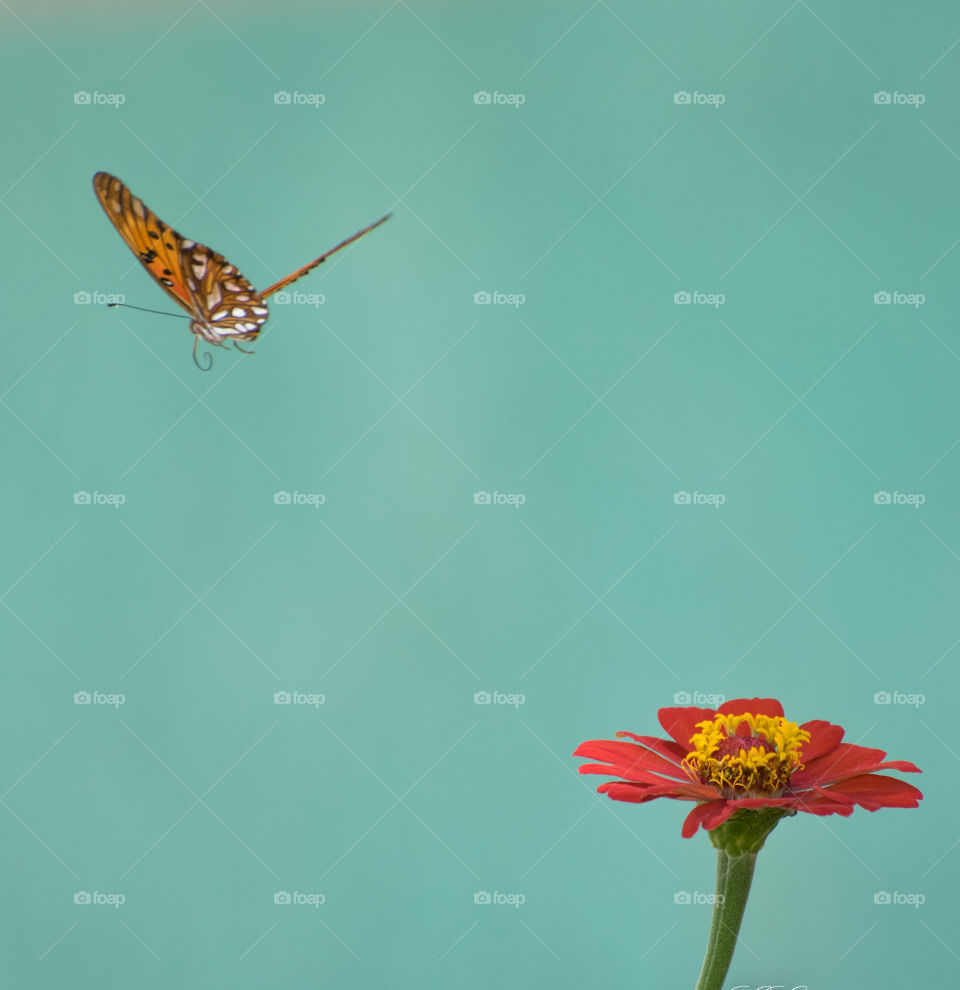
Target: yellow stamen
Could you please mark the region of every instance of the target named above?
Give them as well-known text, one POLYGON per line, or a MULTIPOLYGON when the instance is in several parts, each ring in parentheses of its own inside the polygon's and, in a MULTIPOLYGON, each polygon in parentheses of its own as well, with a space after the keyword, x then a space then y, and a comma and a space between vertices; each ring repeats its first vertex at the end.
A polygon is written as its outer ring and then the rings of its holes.
POLYGON ((696 724, 701 731, 691 736, 690 743, 694 748, 684 759, 684 766, 697 782, 717 786, 726 797, 779 796, 785 790, 792 772, 802 768, 801 755, 802 744, 810 740, 810 735, 796 724, 778 716, 754 715, 746 713, 738 715, 718 714, 713 718, 696 724), (737 729, 744 725, 750 730, 745 734, 737 729))

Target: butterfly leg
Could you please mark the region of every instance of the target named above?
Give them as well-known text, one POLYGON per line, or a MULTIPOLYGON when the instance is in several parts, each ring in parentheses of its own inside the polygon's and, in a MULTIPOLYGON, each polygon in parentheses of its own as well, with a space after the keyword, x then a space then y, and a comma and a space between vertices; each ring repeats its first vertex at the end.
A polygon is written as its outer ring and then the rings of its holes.
POLYGON ((208 371, 212 368, 213 360, 212 354, 209 352, 205 353, 208 359, 206 366, 202 365, 197 358, 197 348, 199 341, 199 336, 194 336, 193 353, 193 359, 196 366, 203 371, 208 371))
POLYGON ((246 354, 251 355, 255 354, 257 352, 247 350, 239 346, 239 345, 234 339, 233 346, 239 351, 246 354))

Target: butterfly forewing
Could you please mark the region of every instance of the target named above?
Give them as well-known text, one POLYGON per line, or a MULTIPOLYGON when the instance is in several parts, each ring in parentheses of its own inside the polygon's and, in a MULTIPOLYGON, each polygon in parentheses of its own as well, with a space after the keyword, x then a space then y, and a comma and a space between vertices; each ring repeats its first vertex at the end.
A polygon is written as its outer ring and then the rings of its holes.
POLYGON ((261 294, 264 299, 275 292, 282 289, 307 274, 334 254, 378 227, 389 219, 392 214, 388 214, 345 240, 320 256, 266 289, 261 294))
POLYGON ((94 177, 94 187, 100 203, 112 223, 141 263, 166 293, 194 317, 200 316, 182 275, 181 248, 184 238, 165 224, 117 178, 100 171, 94 177))

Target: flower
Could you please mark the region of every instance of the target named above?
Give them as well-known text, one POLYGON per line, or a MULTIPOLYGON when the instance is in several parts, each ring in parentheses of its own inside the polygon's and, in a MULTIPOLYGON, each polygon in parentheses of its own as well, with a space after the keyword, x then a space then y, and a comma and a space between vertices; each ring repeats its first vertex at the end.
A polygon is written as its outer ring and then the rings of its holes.
POLYGON ((669 739, 618 732, 617 738, 628 737, 635 742, 592 740, 582 743, 573 755, 605 761, 581 765, 580 773, 608 774, 622 779, 603 783, 597 790, 616 800, 642 803, 661 797, 697 802, 683 824, 682 835, 691 838, 701 825, 708 832, 720 826, 741 809, 777 808, 781 814, 851 815, 857 805, 873 812, 884 807, 917 807, 923 793, 908 783, 876 772, 887 768, 904 772, 921 772, 914 764, 904 761, 884 762, 886 752, 843 742, 844 728, 819 719, 799 725, 786 719, 779 700, 754 698, 725 702, 717 710, 697 707, 660 708, 658 718, 669 739))

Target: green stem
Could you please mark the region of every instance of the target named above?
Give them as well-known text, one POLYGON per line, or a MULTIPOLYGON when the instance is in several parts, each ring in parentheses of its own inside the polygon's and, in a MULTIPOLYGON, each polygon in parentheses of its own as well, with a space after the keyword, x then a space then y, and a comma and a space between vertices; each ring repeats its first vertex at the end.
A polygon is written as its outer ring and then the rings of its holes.
POLYGON ((732 856, 719 847, 717 853, 717 872, 716 895, 706 953, 696 990, 721 990, 737 943, 737 938, 750 890, 757 853, 747 853, 737 856, 732 856))
POLYGON ((755 810, 740 809, 725 822, 707 833, 718 854, 716 894, 706 954, 696 990, 721 990, 737 943, 737 938, 750 890, 756 858, 768 835, 784 816, 796 814, 793 810, 787 810, 777 807, 768 807, 755 810))

